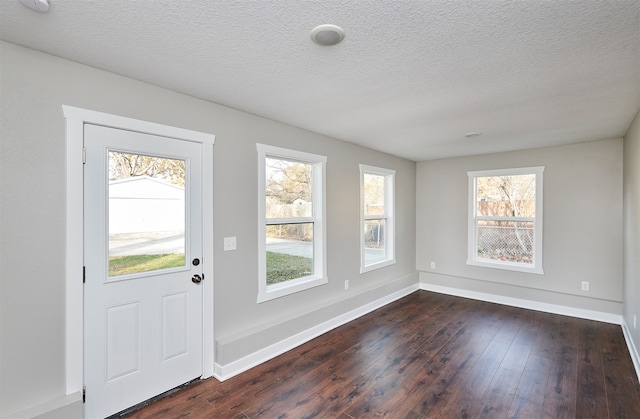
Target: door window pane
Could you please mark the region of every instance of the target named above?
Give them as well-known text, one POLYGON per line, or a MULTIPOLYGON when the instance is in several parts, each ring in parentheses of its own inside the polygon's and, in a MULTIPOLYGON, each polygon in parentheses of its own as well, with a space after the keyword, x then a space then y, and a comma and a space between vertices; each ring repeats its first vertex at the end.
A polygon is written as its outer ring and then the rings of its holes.
POLYGON ((185 266, 185 161, 138 154, 130 154, 117 151, 108 151, 109 182, 108 186, 109 242, 109 277, 152 271, 185 266))

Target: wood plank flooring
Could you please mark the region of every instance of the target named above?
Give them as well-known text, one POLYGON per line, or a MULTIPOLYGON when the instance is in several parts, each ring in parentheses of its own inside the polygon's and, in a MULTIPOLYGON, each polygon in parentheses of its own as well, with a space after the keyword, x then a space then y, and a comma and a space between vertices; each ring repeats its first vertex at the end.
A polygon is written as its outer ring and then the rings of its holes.
POLYGON ((498 305, 423 291, 418 291, 410 295, 321 336, 246 372, 220 383, 213 378, 197 382, 126 416, 132 418, 374 418, 640 418, 640 388, 620 326, 498 305))

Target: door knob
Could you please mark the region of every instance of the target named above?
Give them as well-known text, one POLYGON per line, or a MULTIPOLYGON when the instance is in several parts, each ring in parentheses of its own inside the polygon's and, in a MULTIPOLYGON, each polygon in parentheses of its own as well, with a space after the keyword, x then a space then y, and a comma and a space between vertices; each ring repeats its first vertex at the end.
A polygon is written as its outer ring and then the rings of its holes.
POLYGON ((197 284, 201 282, 203 279, 200 274, 196 274, 191 278, 192 282, 197 284))

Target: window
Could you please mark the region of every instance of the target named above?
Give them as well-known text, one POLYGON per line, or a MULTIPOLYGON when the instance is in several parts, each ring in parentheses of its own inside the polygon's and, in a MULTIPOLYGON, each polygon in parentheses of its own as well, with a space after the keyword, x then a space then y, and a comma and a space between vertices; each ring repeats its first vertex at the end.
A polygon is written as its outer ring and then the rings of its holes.
POLYGON ((469 243, 467 264, 487 267, 542 274, 542 251, 543 167, 524 168, 468 172, 469 182, 469 230, 468 237, 469 243))
POLYGON ((395 171, 360 164, 361 216, 360 226, 361 230, 361 273, 387 266, 395 263, 394 203, 395 171))
POLYGON ((281 148, 258 144, 259 164, 259 287, 258 302, 266 301, 327 283, 326 273, 325 210, 325 173, 326 157, 281 148))
POLYGON ((185 215, 188 211, 185 198, 185 184, 187 180, 188 166, 186 160, 172 159, 141 154, 132 154, 108 149, 108 188, 108 276, 113 277, 185 266, 185 244, 189 237, 185 232, 185 215))

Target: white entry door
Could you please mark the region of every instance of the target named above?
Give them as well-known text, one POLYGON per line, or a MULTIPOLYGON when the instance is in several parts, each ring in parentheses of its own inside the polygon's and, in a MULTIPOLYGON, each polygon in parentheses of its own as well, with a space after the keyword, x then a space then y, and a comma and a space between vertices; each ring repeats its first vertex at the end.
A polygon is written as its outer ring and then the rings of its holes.
POLYGON ((202 145, 198 143, 94 125, 86 124, 84 130, 84 143, 86 154, 84 186, 84 232, 85 254, 84 315, 84 382, 86 390, 85 417, 96 418, 111 415, 201 376, 203 371, 203 318, 202 201, 202 145))

